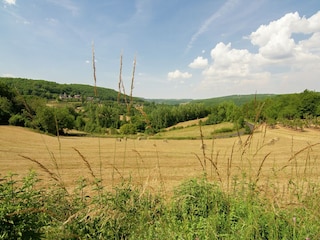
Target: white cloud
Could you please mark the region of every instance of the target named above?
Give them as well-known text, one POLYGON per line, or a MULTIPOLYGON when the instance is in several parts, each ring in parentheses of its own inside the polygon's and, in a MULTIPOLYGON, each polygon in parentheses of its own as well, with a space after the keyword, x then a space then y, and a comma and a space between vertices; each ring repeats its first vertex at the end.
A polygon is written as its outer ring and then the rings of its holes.
POLYGON ((4 73, 6 74, 2 74, 2 77, 12 78, 16 77, 14 75, 9 73, 4 73))
POLYGON ((4 3, 10 5, 15 5, 16 4, 16 0, 3 0, 4 3))
POLYGON ((243 93, 253 93, 258 90, 260 92, 276 92, 280 89, 284 90, 290 88, 292 92, 299 88, 302 92, 305 88, 320 89, 320 83, 317 79, 320 73, 320 11, 309 18, 300 17, 298 13, 290 13, 281 18, 266 25, 261 26, 249 36, 252 44, 259 47, 258 53, 253 53, 246 49, 238 49, 232 48, 231 43, 226 44, 221 42, 216 45, 211 51, 211 59, 203 71, 203 79, 200 85, 201 90, 215 89, 217 94, 224 92, 243 93), (294 34, 298 34, 304 40, 295 41, 294 34))
MULTIPOLYGON (((287 58, 294 57, 297 51, 302 50, 296 44, 292 34, 309 34, 320 31, 320 12, 319 12, 308 19, 304 17, 300 17, 296 11, 295 13, 288 13, 283 17, 266 25, 262 25, 254 32, 249 36, 253 45, 259 46, 259 53, 264 57, 270 59, 282 59, 287 58)), ((313 44, 317 44, 315 41, 313 44)))
POLYGON ((181 72, 180 70, 176 70, 172 72, 169 72, 168 74, 168 78, 169 80, 180 79, 187 79, 192 77, 192 74, 191 74, 187 72, 181 72))
POLYGON ((299 42, 299 46, 307 52, 312 53, 319 55, 320 53, 320 32, 317 32, 313 34, 309 39, 303 40, 299 42))
POLYGON ((203 75, 207 77, 215 76, 224 77, 242 77, 250 75, 250 69, 254 63, 254 58, 255 56, 245 49, 240 50, 231 48, 231 43, 226 45, 220 41, 211 51, 211 56, 213 61, 211 65, 206 68, 203 72, 203 75))
POLYGON ((198 69, 202 69, 206 67, 208 64, 208 59, 204 59, 204 58, 200 56, 198 57, 191 63, 189 65, 190 68, 198 69))

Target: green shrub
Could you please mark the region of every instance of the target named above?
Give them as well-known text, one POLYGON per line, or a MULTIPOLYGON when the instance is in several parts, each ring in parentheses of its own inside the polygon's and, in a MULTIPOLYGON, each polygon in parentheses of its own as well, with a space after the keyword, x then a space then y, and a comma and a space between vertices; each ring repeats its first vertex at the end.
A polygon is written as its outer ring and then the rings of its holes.
POLYGON ((120 133, 126 135, 131 134, 135 134, 137 133, 137 129, 135 125, 130 123, 127 123, 123 125, 120 128, 120 133))
POLYGON ((11 116, 9 120, 9 124, 11 125, 18 126, 25 126, 26 124, 26 119, 22 116, 20 114, 16 114, 12 116, 11 116))
POLYGON ((15 175, 11 174, 5 177, 4 178, 0 185, 0 239, 39 239, 43 234, 41 228, 46 225, 49 220, 42 197, 42 192, 34 188, 38 180, 34 172, 30 172, 28 176, 23 179, 22 185, 14 179, 15 175))

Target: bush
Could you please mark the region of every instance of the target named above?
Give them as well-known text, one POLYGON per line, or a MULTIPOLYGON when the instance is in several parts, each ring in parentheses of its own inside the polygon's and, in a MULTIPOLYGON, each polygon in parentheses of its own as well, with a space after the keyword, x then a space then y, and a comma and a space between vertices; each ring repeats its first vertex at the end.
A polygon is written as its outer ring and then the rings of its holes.
POLYGON ((16 115, 11 116, 9 120, 9 124, 11 125, 18 126, 22 126, 22 127, 26 125, 26 119, 22 116, 20 114, 16 114, 16 115))
POLYGON ((42 199, 42 194, 40 190, 36 190, 35 187, 36 182, 38 181, 34 172, 30 172, 28 176, 24 178, 21 187, 18 182, 13 179, 15 175, 11 174, 5 177, 3 181, 0 185, 0 239, 39 239, 43 234, 41 228, 46 225, 49 220, 46 213, 42 199))
POLYGON ((135 134, 137 133, 137 129, 135 125, 130 123, 127 123, 123 125, 120 128, 120 133, 126 135, 131 134, 135 134))

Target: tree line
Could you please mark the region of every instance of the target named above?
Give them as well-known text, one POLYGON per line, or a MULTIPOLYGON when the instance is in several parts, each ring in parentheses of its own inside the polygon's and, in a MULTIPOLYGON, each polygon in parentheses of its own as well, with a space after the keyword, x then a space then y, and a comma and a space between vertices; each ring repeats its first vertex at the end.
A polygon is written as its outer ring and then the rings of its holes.
POLYGON ((180 122, 208 117, 204 124, 217 124, 223 122, 230 122, 234 123, 237 129, 243 128, 245 121, 253 122, 265 122, 272 126, 278 123, 298 129, 312 126, 319 127, 320 105, 320 93, 308 90, 303 91, 302 93, 278 95, 261 100, 254 98, 250 101, 240 106, 231 101, 222 102, 215 105, 207 105, 201 102, 176 105, 161 104, 142 100, 134 101, 134 105, 128 109, 125 103, 116 101, 99 99, 99 101, 84 101, 76 103, 48 105, 48 99, 40 96, 21 93, 7 84, 0 82, 0 124, 8 124, 18 126, 28 127, 52 134, 65 134, 67 129, 75 129, 91 133, 132 134, 139 132, 149 134, 154 134, 180 122))

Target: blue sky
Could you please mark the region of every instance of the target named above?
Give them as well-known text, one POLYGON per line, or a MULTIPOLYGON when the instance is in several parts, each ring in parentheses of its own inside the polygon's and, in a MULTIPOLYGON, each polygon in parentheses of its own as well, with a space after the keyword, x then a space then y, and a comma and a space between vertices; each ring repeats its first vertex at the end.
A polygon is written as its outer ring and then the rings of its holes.
POLYGON ((48 80, 60 83, 76 83, 94 85, 92 65, 92 41, 95 47, 97 86, 105 87, 117 90, 120 64, 120 54, 123 53, 123 79, 127 93, 129 92, 134 59, 136 55, 137 62, 133 95, 146 98, 187 98, 200 99, 239 94, 270 93, 284 93, 301 92, 306 89, 320 91, 320 0, 314 0, 191 0, 48 0, 0 0, 0 76, 6 76, 48 80))

